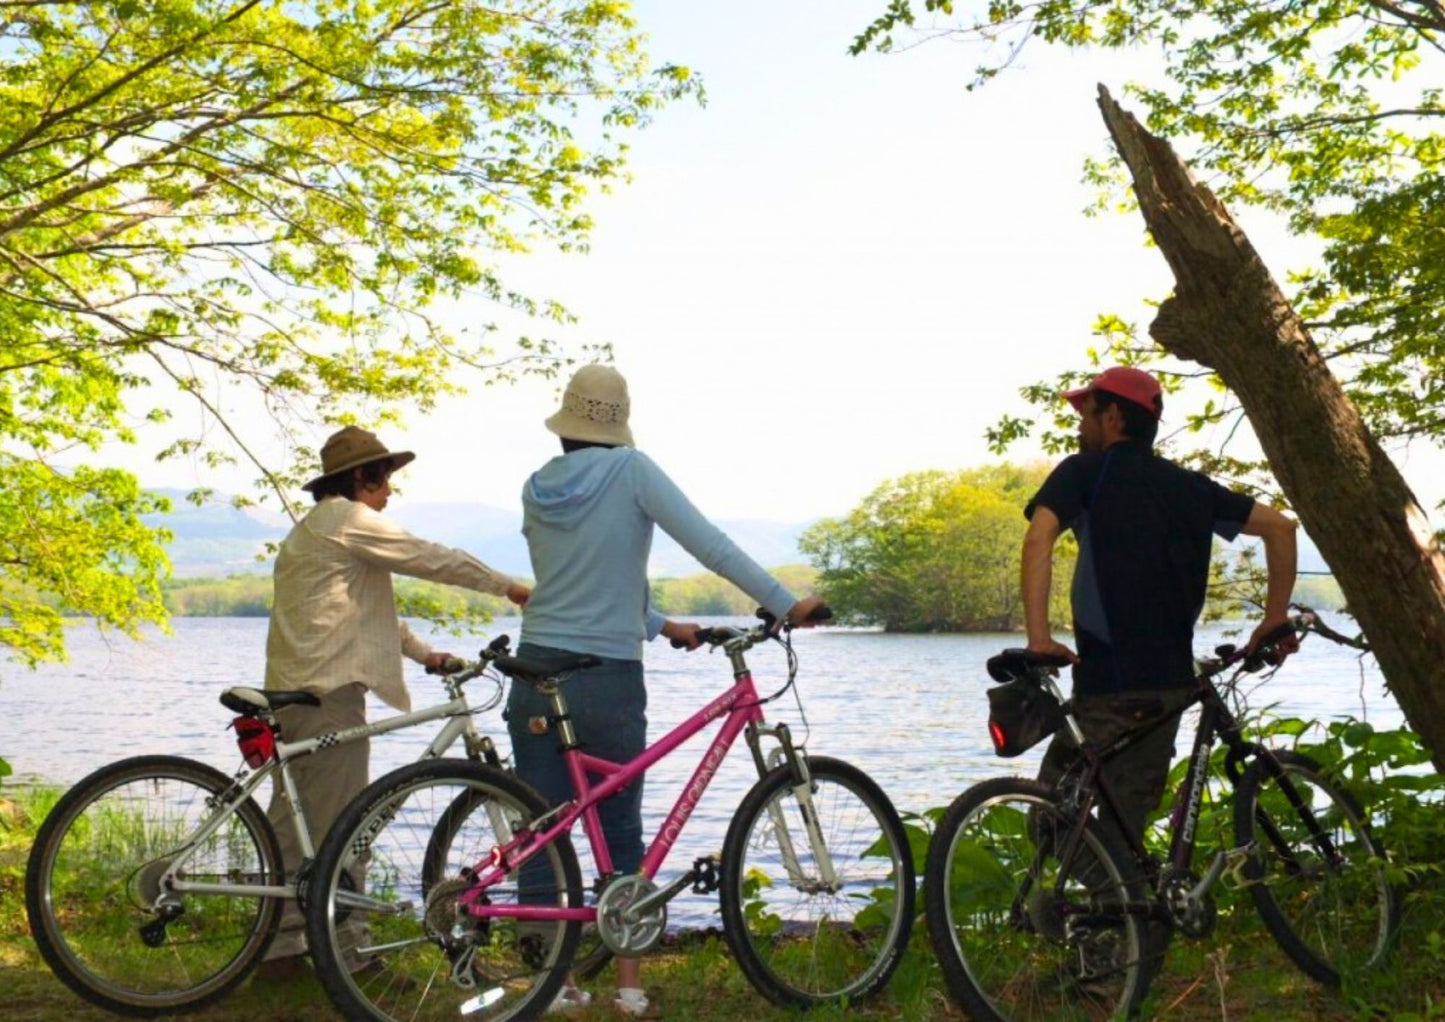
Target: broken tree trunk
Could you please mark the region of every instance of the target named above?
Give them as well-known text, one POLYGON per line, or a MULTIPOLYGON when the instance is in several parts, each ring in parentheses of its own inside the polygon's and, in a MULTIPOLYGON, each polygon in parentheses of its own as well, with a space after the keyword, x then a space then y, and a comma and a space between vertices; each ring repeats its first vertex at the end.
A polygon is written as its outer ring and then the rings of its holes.
POLYGON ((1149 334, 1171 354, 1212 368, 1239 399, 1286 498, 1331 568, 1408 722, 1432 752, 1436 769, 1445 772, 1445 559, 1421 508, 1394 464, 1376 443, 1311 338, 1242 230, 1210 190, 1197 182, 1166 141, 1150 134, 1100 86, 1099 105, 1115 144, 1131 173, 1142 216, 1177 279, 1175 293, 1160 306, 1149 334))

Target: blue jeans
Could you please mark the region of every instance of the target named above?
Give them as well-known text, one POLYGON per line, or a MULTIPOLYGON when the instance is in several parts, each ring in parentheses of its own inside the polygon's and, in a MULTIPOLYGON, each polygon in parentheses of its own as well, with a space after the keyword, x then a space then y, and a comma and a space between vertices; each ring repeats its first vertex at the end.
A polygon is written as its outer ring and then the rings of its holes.
MULTIPOLYGON (((642 661, 603 658, 602 665, 575 673, 560 685, 581 747, 591 755, 623 764, 638 755, 646 748, 646 694, 642 661)), ((551 714, 550 701, 529 684, 513 682, 509 691, 506 714, 516 773, 553 805, 575 798, 563 758, 559 753, 560 737, 552 725, 542 734, 533 733, 532 721, 551 714)), ((614 870, 623 875, 639 870, 643 854, 641 809, 643 777, 597 806, 614 870)), ((547 897, 538 891, 529 898, 527 889, 536 887, 545 868, 533 868, 536 858, 520 871, 523 901, 547 897)), ((569 651, 522 642, 516 655, 540 657, 566 655, 569 651)))

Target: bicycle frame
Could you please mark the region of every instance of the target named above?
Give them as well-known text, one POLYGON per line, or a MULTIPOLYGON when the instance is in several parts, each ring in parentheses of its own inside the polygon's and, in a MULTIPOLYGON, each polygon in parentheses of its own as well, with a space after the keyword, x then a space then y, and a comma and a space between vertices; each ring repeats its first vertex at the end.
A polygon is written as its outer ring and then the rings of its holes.
POLYGON ((464 738, 469 755, 494 756, 491 740, 477 732, 470 704, 459 688, 449 701, 420 710, 290 743, 277 739, 275 757, 247 777, 239 777, 219 798, 214 810, 186 839, 159 879, 161 894, 157 901, 162 904, 171 893, 218 894, 235 896, 296 898, 296 884, 279 885, 212 883, 186 880, 178 876, 195 853, 263 782, 279 772, 279 782, 292 810, 292 822, 305 862, 314 858, 315 849, 289 765, 291 760, 320 750, 444 718, 450 718, 424 752, 421 759, 439 758, 460 738, 464 738))
MULTIPOLYGON (((734 657, 735 685, 624 765, 585 754, 568 742, 563 753, 577 798, 542 818, 547 828, 539 832, 525 830, 493 850, 488 862, 476 866, 477 880, 459 900, 473 917, 547 921, 558 920, 589 922, 596 919, 596 908, 537 905, 502 905, 476 904, 484 892, 533 857, 581 819, 596 864, 603 877, 614 872, 596 808, 598 803, 620 791, 716 719, 727 716, 645 853, 639 871, 649 880, 654 878, 739 734, 745 732, 760 774, 767 772, 758 741, 760 734, 774 734, 796 764, 786 724, 761 728, 764 719, 751 672, 734 657), (589 773, 604 778, 595 785, 588 780, 589 773)), ((664 888, 639 901, 633 908, 642 912, 678 892, 664 888)), ((819 833, 809 833, 820 854, 820 867, 829 883, 833 874, 819 833)), ((796 869, 796 859, 785 829, 778 830, 791 875, 796 869)), ((807 789, 807 778, 797 778, 800 787, 807 789)), ((810 831, 817 827, 810 811, 810 831)))
MULTIPOLYGON (((1230 748, 1228 778, 1234 787, 1240 774, 1232 767, 1251 755, 1275 763, 1267 748, 1244 739, 1240 725, 1207 675, 1201 677, 1196 692, 1184 703, 1125 733, 1100 751, 1078 742, 1086 765, 1080 789, 1085 795, 1079 807, 1079 818, 1059 859, 1066 866, 1073 862, 1096 792, 1101 809, 1110 813, 1117 824, 1124 819, 1117 796, 1102 773, 1104 763, 1156 727, 1196 705, 1202 706, 1185 780, 1177 790, 1169 821, 1170 847, 1167 863, 1173 877, 1187 876, 1196 849, 1196 835, 1211 752, 1218 738, 1230 748)), ((1241 873, 1254 849, 1250 846, 1219 850, 1204 875, 1188 892, 1192 898, 1202 898, 1228 869, 1242 887, 1251 882, 1241 873)), ((1336 859, 1332 841, 1277 765, 1270 767, 1294 809, 1299 813, 1331 863, 1336 859)), ((1124 838, 1135 860, 1144 867, 1151 889, 1159 893, 1161 866, 1148 852, 1140 838, 1121 825, 1115 828, 1124 838)), ((1277 847, 1288 850, 1272 823, 1266 819, 1262 825, 1277 847)), ((1071 715, 1069 719, 1076 740, 1082 736, 1071 715)), ((1060 884, 1068 872, 1061 869, 1060 884)))

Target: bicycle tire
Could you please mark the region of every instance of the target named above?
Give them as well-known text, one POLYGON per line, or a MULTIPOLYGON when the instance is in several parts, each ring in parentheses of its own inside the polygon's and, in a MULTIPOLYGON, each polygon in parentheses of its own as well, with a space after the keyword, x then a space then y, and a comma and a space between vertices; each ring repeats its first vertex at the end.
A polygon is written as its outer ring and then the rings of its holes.
POLYGON ((786 764, 766 774, 744 797, 728 828, 724 844, 720 895, 725 937, 746 977, 759 992, 779 1005, 801 1007, 841 1001, 857 1004, 880 992, 896 968, 906 948, 912 924, 915 888, 911 849, 902 822, 882 789, 858 768, 831 758, 809 757, 813 803, 839 885, 822 891, 822 880, 793 791, 791 774, 786 764), (778 828, 771 810, 781 810, 803 875, 790 880, 785 859, 778 851, 778 828))
POLYGON ((1256 848, 1247 871, 1249 889, 1262 920, 1283 951, 1309 976, 1326 986, 1339 986, 1343 977, 1372 969, 1386 958, 1399 921, 1398 895, 1385 873, 1386 854, 1370 827, 1368 818, 1350 793, 1325 775, 1319 764, 1301 753, 1274 750, 1270 754, 1317 825, 1319 833, 1293 804, 1270 760, 1255 758, 1241 779, 1236 796, 1235 827, 1238 844, 1256 848), (1330 865, 1330 848, 1337 862, 1330 865))
MULTIPOLYGON (((486 862, 497 842, 492 812, 504 813, 508 832, 514 833, 549 809, 542 797, 512 774, 480 764, 440 760, 412 764, 389 773, 364 789, 342 812, 321 845, 312 875, 308 935, 317 975, 335 1007, 348 1019, 456 1019, 467 1000, 492 997, 496 1000, 464 1016, 489 1022, 534 1016, 547 1009, 565 980, 577 946, 580 922, 528 924, 508 919, 478 920, 457 911, 457 898, 471 888, 470 868, 486 862)), ((580 871, 572 844, 564 833, 536 857, 550 868, 551 897, 570 905, 583 905, 580 871)), ((496 885, 485 892, 491 904, 518 897, 516 886, 496 885)))
MULTIPOLYGON (((142 927, 158 922, 158 914, 146 907, 160 894, 157 871, 174 859, 166 854, 214 811, 207 801, 232 786, 231 778, 204 764, 180 757, 148 756, 122 760, 94 771, 63 795, 40 826, 28 860, 25 885, 29 929, 43 958, 61 982, 91 1003, 121 1015, 148 1017, 198 1009, 223 997, 244 979, 274 939, 283 899, 181 893, 175 902, 183 911, 160 929, 160 942, 152 947, 141 934, 142 927)), ((184 875, 190 879, 250 877, 262 884, 280 885, 283 881, 280 849, 266 815, 247 797, 196 854, 184 875)))
POLYGON ((925 865, 924 900, 930 939, 951 995, 970 1018, 989 1022, 1126 1017, 1142 1000, 1147 980, 1140 965, 1147 933, 1142 916, 1123 907, 1145 904, 1142 882, 1119 865, 1129 860, 1093 819, 1086 824, 1075 862, 1066 875, 1056 856, 1074 825, 1047 785, 1026 778, 1002 777, 979 783, 962 792, 947 809, 932 837, 925 865))

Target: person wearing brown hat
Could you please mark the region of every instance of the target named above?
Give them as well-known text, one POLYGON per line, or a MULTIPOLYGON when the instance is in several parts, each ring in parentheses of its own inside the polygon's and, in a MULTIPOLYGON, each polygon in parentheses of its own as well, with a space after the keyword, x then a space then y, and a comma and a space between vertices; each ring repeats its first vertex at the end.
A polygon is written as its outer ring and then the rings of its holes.
MULTIPOLYGON (((320 706, 290 706, 276 712, 287 740, 299 740, 365 723, 365 694, 369 690, 399 711, 411 708, 400 665, 403 657, 437 668, 450 654, 433 650, 397 616, 391 576, 396 573, 506 597, 518 605, 527 602, 528 588, 495 571, 468 553, 415 538, 381 513, 389 502, 391 473, 415 459, 410 451, 389 451, 372 432, 350 425, 329 436, 321 451, 322 473, 302 486, 316 501, 280 544, 273 571, 274 597, 267 642, 266 689, 311 691, 321 697, 320 706)), ((369 742, 360 739, 293 761, 292 770, 309 828, 318 841, 348 801, 368 783, 369 742)), ((305 949, 304 919, 295 903, 290 901, 260 975, 278 977, 298 972, 305 949)), ((268 811, 289 874, 300 866, 301 854, 291 821, 292 808, 277 784, 268 811)))
MULTIPOLYGON (((1022 589, 1029 651, 1065 657, 1073 663, 1074 709, 1082 731, 1092 743, 1101 745, 1185 705, 1194 690, 1194 626, 1205 603, 1214 537, 1258 536, 1263 540, 1268 577, 1265 616, 1250 638, 1250 647, 1285 623, 1296 574, 1296 524, 1278 511, 1154 454, 1153 446, 1163 409, 1162 388, 1152 375, 1135 367, 1115 366, 1100 373, 1088 385, 1062 395, 1079 413, 1080 451, 1058 464, 1024 510, 1029 522, 1022 551, 1022 589), (1070 596, 1076 652, 1053 638, 1047 618, 1054 545, 1064 528, 1073 531, 1079 547, 1070 596)), ((1101 773, 1118 797, 1127 828, 1138 839, 1165 789, 1179 721, 1176 714, 1107 761, 1101 773)), ((1077 760, 1077 748, 1071 736, 1061 731, 1046 751, 1039 779, 1055 784, 1077 760)))
MULTIPOLYGON (((643 642, 662 635, 697 649, 697 625, 669 621, 650 607, 647 565, 655 525, 660 526, 706 567, 731 581, 777 617, 802 625, 822 603, 817 597, 798 599, 709 522, 656 464, 635 448, 629 424, 630 400, 625 378, 611 366, 591 365, 580 368, 566 386, 560 409, 544 425, 561 439, 562 452, 530 477, 523 490, 524 526, 537 587, 524 613, 519 654, 538 656, 584 653, 602 658, 602 665, 575 674, 564 684, 573 726, 590 754, 623 763, 639 755, 646 745, 646 695, 642 659, 643 642)), ((513 685, 509 696, 507 718, 517 773, 553 802, 573 797, 555 735, 547 733, 548 700, 529 685, 513 685)), ((636 873, 643 855, 640 781, 597 807, 614 867, 620 874, 636 873)), ((636 1017, 656 1017, 656 1007, 642 991, 637 958, 619 958, 617 1009, 636 1017)), ((559 1007, 585 1004, 585 995, 568 985, 559 996, 559 1007)), ((531 874, 523 867, 523 898, 531 874)))

